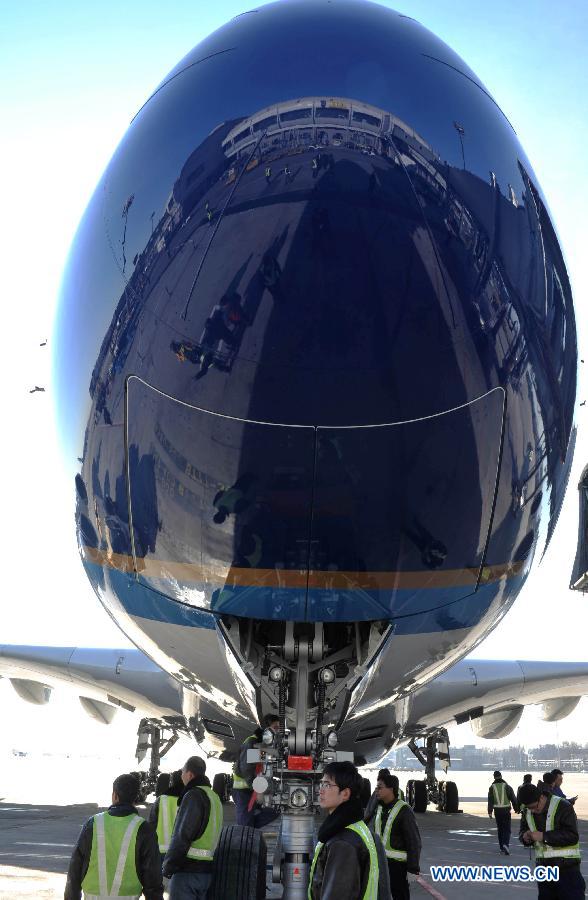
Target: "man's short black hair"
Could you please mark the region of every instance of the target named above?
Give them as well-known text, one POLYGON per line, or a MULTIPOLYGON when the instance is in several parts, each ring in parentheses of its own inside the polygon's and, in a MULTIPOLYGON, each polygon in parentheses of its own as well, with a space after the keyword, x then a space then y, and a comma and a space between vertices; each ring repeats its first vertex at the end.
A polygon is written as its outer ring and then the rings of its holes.
POLYGON ((544 784, 549 786, 553 786, 556 777, 553 772, 545 772, 542 777, 542 780, 544 784))
POLYGON ((169 773, 159 773, 156 784, 155 793, 156 797, 160 796, 168 793, 170 785, 170 777, 169 773))
POLYGON ((380 770, 377 777, 377 780, 382 782, 387 788, 392 789, 397 797, 399 796, 399 780, 397 776, 389 772, 389 770, 380 770))
POLYGON ((140 788, 140 782, 138 777, 132 774, 122 774, 115 779, 113 783, 113 793, 117 795, 121 804, 134 804, 137 798, 140 788))
POLYGON ((524 783, 527 784, 531 783, 533 779, 533 778, 532 774, 525 774, 523 780, 524 783))
POLYGON ((520 789, 518 799, 519 803, 526 806, 539 800, 541 796, 542 792, 536 785, 530 784, 524 784, 520 789))
POLYGON ((554 768, 553 770, 552 768, 551 774, 554 776, 563 776, 563 772, 558 768, 554 768))
POLYGON ((186 762, 183 767, 186 772, 190 772, 194 775, 200 774, 204 774, 206 770, 206 764, 205 760, 200 757, 196 756, 191 756, 186 762))
POLYGON ((350 790, 350 799, 359 799, 362 785, 362 779, 357 769, 351 762, 346 761, 328 763, 324 770, 324 775, 331 777, 341 791, 347 788, 350 790))
POLYGON ((493 773, 494 780, 495 779, 501 779, 502 777, 501 772, 497 770, 493 773))
POLYGON ((169 788, 168 793, 172 796, 178 796, 181 794, 183 787, 183 783, 181 778, 182 770, 174 770, 169 776, 169 788))
POLYGON ((280 721, 278 716, 275 714, 269 713, 263 716, 261 725, 263 729, 268 728, 274 723, 280 721))

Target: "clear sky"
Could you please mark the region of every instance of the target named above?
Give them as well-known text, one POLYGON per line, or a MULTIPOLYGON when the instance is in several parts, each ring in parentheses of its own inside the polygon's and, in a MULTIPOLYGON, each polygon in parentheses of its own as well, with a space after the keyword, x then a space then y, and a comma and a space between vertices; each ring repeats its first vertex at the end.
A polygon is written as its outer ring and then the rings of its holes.
MULTIPOLYGON (((167 72, 204 36, 247 7, 238 2, 199 3, 189 2, 78 2, 28 0, 3 7, 0 41, 0 127, 1 195, 0 238, 4 319, 2 333, 3 434, 2 444, 4 569, 0 642, 89 646, 125 646, 129 644, 102 610, 83 574, 76 552, 71 489, 56 451, 48 347, 38 346, 50 337, 61 272, 77 224, 94 187, 133 115, 167 72), (36 384, 46 391, 28 394, 36 384)), ((456 50, 481 78, 513 124, 543 186, 562 242, 575 295, 582 358, 586 348, 586 189, 588 4, 583 0, 568 0, 558 8, 546 0, 497 0, 406 0, 391 5, 423 23, 456 50)), ((556 537, 543 564, 531 576, 514 609, 477 651, 477 656, 501 658, 587 659, 588 600, 567 590, 576 545, 578 472, 588 462, 587 407, 579 408, 579 430, 575 469, 556 537)), ((559 725, 559 735, 588 739, 585 717, 577 713, 559 725)), ((537 737, 534 714, 526 714, 520 740, 537 737)), ((543 740, 554 739, 554 726, 541 725, 543 740)), ((579 401, 587 397, 585 375, 580 373, 579 401)))

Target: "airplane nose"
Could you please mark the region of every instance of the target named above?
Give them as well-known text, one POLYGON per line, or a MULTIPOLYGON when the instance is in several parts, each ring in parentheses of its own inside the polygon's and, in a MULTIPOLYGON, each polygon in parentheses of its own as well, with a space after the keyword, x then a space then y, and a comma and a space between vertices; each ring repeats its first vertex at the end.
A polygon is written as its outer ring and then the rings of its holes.
POLYGON ((499 387, 470 404, 425 419, 372 427, 293 426, 240 420, 192 407, 166 396, 134 376, 128 386, 128 462, 131 529, 134 561, 139 580, 176 599, 219 612, 266 619, 355 621, 412 615, 443 606, 476 591, 489 535, 497 479, 505 394, 499 387))

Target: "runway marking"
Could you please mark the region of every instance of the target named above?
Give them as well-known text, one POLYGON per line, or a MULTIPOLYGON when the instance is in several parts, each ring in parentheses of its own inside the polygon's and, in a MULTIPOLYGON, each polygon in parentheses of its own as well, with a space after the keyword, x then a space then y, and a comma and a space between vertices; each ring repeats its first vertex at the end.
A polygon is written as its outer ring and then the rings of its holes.
POLYGON ((62 847, 69 848, 72 846, 71 843, 54 843, 31 841, 17 841, 13 843, 16 845, 35 846, 42 847, 40 846, 49 847, 62 847))
POLYGON ((446 900, 445 896, 443 895, 425 881, 423 876, 419 875, 416 879, 416 883, 417 883, 431 896, 437 900, 446 900))
POLYGON ((27 858, 50 859, 65 859, 69 860, 71 858, 71 854, 64 855, 58 854, 38 853, 29 853, 9 851, 0 851, 0 857, 4 857, 8 856, 16 858, 27 858))
POLYGON ((14 811, 23 813, 27 812, 46 812, 48 809, 29 807, 0 807, 0 812, 9 812, 14 811))

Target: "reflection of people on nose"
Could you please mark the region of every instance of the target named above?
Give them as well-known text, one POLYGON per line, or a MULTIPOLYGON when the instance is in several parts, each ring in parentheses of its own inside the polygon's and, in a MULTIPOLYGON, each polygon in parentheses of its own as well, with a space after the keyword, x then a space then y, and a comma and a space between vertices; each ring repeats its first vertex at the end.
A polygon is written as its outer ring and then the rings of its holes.
POLYGON ((263 284, 275 300, 279 300, 282 296, 281 281, 282 270, 277 259, 270 251, 266 251, 263 256, 261 265, 259 271, 263 284))
POLYGON ((405 533, 409 538, 421 552, 421 560, 426 567, 432 569, 438 568, 443 565, 448 552, 446 546, 442 543, 434 538, 430 532, 416 519, 413 519, 414 527, 412 531, 407 528, 404 529, 405 533))
POLYGON ((251 321, 242 306, 241 299, 241 295, 234 291, 224 294, 220 301, 220 306, 223 312, 225 323, 234 327, 241 325, 250 325, 251 321))
POLYGON ((250 473, 244 473, 235 482, 231 487, 218 491, 213 500, 212 505, 218 510, 212 520, 217 524, 222 524, 230 514, 238 514, 247 508, 251 502, 246 495, 251 488, 255 480, 255 476, 250 473))
POLYGON ((230 347, 235 347, 238 342, 233 332, 227 325, 225 319, 225 313, 220 304, 214 307, 210 316, 206 319, 205 326, 199 341, 200 351, 200 371, 195 378, 200 378, 204 376, 214 361, 214 356, 218 343, 222 340, 230 347))

